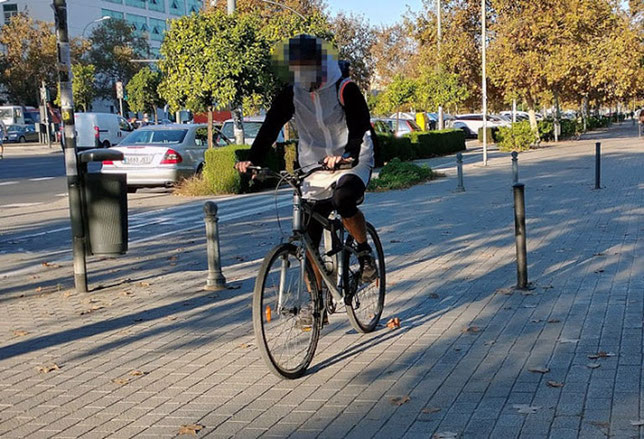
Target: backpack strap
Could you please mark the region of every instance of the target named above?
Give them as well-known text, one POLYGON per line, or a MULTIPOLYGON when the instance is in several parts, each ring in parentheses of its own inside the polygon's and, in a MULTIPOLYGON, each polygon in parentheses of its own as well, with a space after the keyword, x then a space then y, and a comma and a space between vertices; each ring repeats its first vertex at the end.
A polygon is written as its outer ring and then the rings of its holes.
POLYGON ((342 79, 341 79, 336 82, 336 90, 338 94, 338 100, 343 108, 344 108, 345 104, 344 100, 343 95, 344 90, 347 85, 352 82, 351 78, 347 77, 342 79))

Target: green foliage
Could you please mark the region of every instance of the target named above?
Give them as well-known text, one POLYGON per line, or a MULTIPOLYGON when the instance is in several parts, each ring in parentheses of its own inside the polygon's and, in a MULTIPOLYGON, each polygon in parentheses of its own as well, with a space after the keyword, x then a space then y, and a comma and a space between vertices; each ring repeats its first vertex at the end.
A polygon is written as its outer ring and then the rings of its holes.
MULTIPOLYGON (((486 138, 488 142, 493 142, 495 143, 499 141, 498 130, 499 132, 499 127, 487 127, 487 129, 486 138)), ((483 142, 483 128, 481 127, 478 131, 477 137, 479 142, 483 142)))
MULTIPOLYGON (((252 180, 246 175, 239 174, 234 168, 235 162, 247 160, 250 152, 250 145, 230 145, 228 146, 207 149, 205 153, 205 164, 203 172, 204 177, 212 193, 217 194, 235 194, 251 192, 274 186, 275 181, 272 179, 266 181, 252 180)), ((284 159, 284 148, 273 148, 266 157, 265 162, 261 164, 275 171, 283 170, 285 166, 284 159)))
POLYGON ((524 121, 520 122, 514 123, 509 127, 500 127, 498 134, 499 139, 498 146, 501 151, 524 151, 529 149, 538 140, 536 131, 533 131, 528 121, 524 121))
POLYGON ((206 149, 205 156, 205 164, 203 174, 213 194, 238 194, 248 187, 248 178, 240 174, 234 168, 235 162, 246 160, 249 154, 250 146, 246 145, 232 145, 223 147, 206 149))
POLYGON ((398 158, 394 158, 386 165, 382 168, 377 178, 371 180, 368 186, 368 191, 379 191, 403 189, 425 181, 431 180, 433 175, 432 170, 426 166, 419 166, 412 163, 407 163, 402 161, 398 158))
MULTIPOLYGON (((77 108, 81 107, 85 112, 89 111, 91 104, 97 94, 97 90, 95 84, 95 65, 72 64, 72 90, 74 105, 77 108)), ((57 90, 57 96, 53 103, 59 106, 61 105, 60 90, 60 86, 58 83, 57 90)))
POLYGON ((587 123, 587 129, 590 130, 594 130, 598 128, 604 128, 610 126, 611 122, 611 118, 604 116, 592 116, 588 118, 587 123))
POLYGON ((164 104, 160 98, 157 90, 161 80, 161 76, 159 72, 152 71, 149 67, 144 67, 129 81, 126 87, 128 98, 128 103, 131 110, 135 112, 150 112, 156 116, 156 107, 164 104))
POLYGON ((466 87, 462 82, 458 74, 448 72, 443 69, 438 70, 431 68, 423 71, 417 81, 416 96, 415 101, 418 107, 430 112, 438 111, 438 107, 442 105, 448 109, 454 108, 468 98, 470 94, 466 87))
POLYGON ((282 153, 284 166, 279 169, 284 169, 289 172, 293 172, 299 166, 297 162, 297 149, 298 141, 293 140, 280 143, 278 143, 278 155, 282 153))
POLYGON ((397 75, 391 83, 390 83, 382 94, 378 96, 378 104, 375 111, 379 114, 383 114, 401 111, 412 104, 415 98, 417 83, 413 80, 401 75, 397 75))
POLYGON ((547 141, 554 139, 554 121, 551 119, 545 119, 537 122, 538 130, 540 139, 547 141))
POLYGON ((165 99, 173 110, 184 108, 197 112, 206 111, 211 105, 217 110, 240 105, 246 97, 257 95, 263 97, 267 97, 272 78, 269 68, 270 60, 270 43, 262 33, 258 16, 254 14, 245 14, 230 16, 223 12, 217 10, 210 13, 195 14, 172 21, 160 50, 163 58, 159 65, 163 78, 159 90, 161 97, 165 99))
POLYGON ((94 65, 100 74, 97 78, 100 95, 107 98, 115 98, 113 83, 119 80, 127 83, 143 66, 139 63, 133 63, 132 59, 149 57, 149 46, 146 39, 138 36, 130 24, 124 20, 113 18, 105 21, 93 29, 89 39, 91 46, 88 56, 89 62, 94 65))

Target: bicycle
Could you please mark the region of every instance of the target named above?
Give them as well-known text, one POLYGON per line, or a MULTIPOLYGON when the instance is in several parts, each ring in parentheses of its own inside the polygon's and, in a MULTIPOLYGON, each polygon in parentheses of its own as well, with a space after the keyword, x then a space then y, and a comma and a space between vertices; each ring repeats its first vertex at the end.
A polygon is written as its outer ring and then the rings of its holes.
POLYGON ((270 250, 264 259, 257 276, 253 296, 253 327, 260 353, 270 370, 279 377, 291 379, 299 378, 305 373, 313 358, 325 317, 337 311, 337 305, 344 302, 350 323, 355 330, 362 333, 372 332, 379 322, 384 306, 386 283, 385 258, 380 240, 374 226, 367 223, 368 241, 374 253, 378 274, 373 283, 361 284, 361 268, 358 260, 355 239, 347 233, 337 213, 333 212, 326 218, 313 210, 316 203, 302 198, 301 184, 306 177, 325 168, 317 167, 306 172, 301 171, 276 173, 266 168, 252 166, 248 169, 263 177, 274 176, 289 184, 293 189, 293 234, 289 239, 270 250), (324 253, 320 254, 307 232, 306 221, 317 221, 322 225, 324 232, 324 253))

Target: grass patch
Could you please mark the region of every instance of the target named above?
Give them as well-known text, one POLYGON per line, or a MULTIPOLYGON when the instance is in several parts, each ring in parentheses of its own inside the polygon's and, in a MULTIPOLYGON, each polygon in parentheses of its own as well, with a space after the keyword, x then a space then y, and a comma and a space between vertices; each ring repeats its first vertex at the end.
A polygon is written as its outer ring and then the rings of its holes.
POLYGON ((432 170, 427 166, 420 166, 407 162, 403 162, 398 158, 394 158, 381 169, 378 178, 372 179, 366 190, 376 192, 381 191, 405 189, 417 184, 434 179, 436 176, 432 170))
POLYGON ((203 176, 204 175, 197 175, 183 180, 175 186, 173 193, 174 195, 191 197, 198 196, 205 196, 214 194, 211 187, 203 176))

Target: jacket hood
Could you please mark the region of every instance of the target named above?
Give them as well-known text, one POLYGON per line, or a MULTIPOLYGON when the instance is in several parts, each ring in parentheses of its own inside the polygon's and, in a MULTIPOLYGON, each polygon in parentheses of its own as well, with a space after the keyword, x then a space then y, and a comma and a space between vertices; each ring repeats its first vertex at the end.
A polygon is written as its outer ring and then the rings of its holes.
MULTIPOLYGON (((323 90, 335 85, 335 84, 342 76, 342 74, 337 60, 335 55, 328 53, 323 61, 319 71, 320 75, 323 79, 321 86, 316 90, 323 90)), ((304 89, 301 83, 295 82, 294 85, 295 88, 304 89)))

